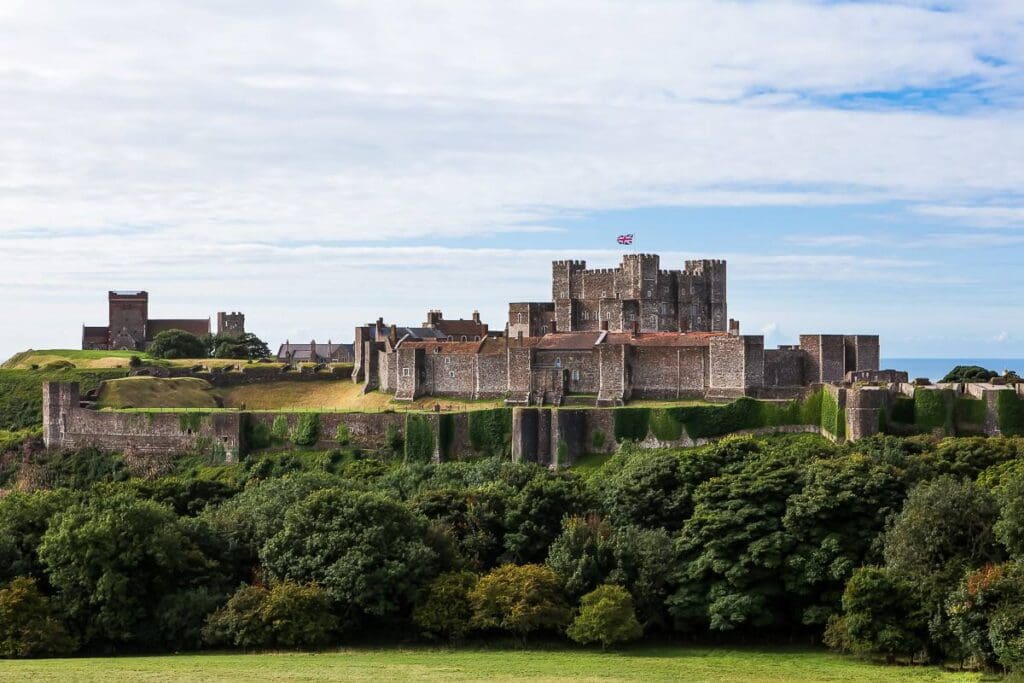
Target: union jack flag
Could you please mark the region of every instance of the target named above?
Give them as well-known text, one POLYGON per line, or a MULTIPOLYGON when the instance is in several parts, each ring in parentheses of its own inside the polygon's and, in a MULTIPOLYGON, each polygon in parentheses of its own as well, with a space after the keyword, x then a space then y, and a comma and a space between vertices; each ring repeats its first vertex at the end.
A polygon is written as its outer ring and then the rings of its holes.
POLYGON ((623 245, 631 245, 633 242, 634 234, 625 234, 623 235, 619 235, 617 239, 618 244, 623 245))

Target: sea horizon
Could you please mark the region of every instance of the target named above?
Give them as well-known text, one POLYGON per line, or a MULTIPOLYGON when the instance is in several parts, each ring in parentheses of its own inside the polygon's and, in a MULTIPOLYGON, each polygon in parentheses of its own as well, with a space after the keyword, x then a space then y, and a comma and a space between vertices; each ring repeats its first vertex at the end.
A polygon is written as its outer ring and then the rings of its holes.
POLYGON ((881 359, 880 365, 881 369, 907 370, 910 379, 921 378, 926 378, 934 382, 941 380, 948 372, 958 365, 977 365, 1001 373, 1007 370, 1012 370, 1020 374, 1024 371, 1024 358, 985 358, 963 357, 937 358, 933 357, 893 357, 881 359))

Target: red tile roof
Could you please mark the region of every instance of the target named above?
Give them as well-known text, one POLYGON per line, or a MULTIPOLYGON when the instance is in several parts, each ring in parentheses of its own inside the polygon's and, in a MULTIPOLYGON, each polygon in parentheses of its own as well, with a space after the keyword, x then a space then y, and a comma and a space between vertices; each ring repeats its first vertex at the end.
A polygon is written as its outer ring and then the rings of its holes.
POLYGON ((709 346, 711 338, 728 336, 728 332, 692 332, 688 333, 666 332, 646 332, 635 337, 630 333, 610 333, 604 343, 615 344, 628 344, 633 346, 656 347, 696 347, 709 346))
POLYGON ((401 343, 400 348, 424 349, 425 353, 452 354, 476 354, 483 341, 470 342, 428 341, 414 341, 408 340, 401 343))

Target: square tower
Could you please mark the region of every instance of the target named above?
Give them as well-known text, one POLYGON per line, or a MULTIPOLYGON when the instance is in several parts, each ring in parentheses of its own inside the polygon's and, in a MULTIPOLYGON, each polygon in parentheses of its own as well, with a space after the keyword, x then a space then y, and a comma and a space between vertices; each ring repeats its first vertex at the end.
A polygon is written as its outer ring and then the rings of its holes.
POLYGON ((138 350, 143 348, 146 338, 146 329, 149 318, 148 313, 148 291, 109 291, 108 295, 109 325, 108 323, 109 348, 115 350, 138 350))

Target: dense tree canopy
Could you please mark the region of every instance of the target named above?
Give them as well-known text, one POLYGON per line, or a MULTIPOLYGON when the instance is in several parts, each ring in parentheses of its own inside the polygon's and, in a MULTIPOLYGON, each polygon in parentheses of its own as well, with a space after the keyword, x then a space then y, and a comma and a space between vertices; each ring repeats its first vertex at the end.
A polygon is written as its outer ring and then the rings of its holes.
POLYGON ((178 329, 170 329, 158 333, 153 339, 147 351, 152 357, 170 359, 194 359, 207 357, 207 347, 200 338, 188 332, 178 329))
POLYGON ((895 659, 972 661, 990 668, 1019 667, 1024 660, 1021 557, 1024 544, 1024 439, 877 437, 839 446, 811 434, 768 438, 733 437, 701 448, 651 451, 630 444, 590 471, 558 471, 496 457, 445 463, 404 463, 387 447, 383 453, 258 450, 237 464, 207 463, 188 453, 173 462, 169 475, 147 480, 132 476, 128 461, 119 453, 51 452, 34 459, 32 480, 66 488, 9 493, 0 498, 0 647, 7 656, 36 655, 76 646, 81 652, 239 647, 248 649, 335 646, 364 631, 403 641, 422 637, 450 641, 547 633, 605 645, 643 634, 823 639, 837 648, 895 659))

